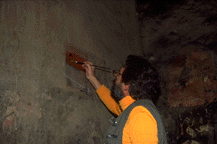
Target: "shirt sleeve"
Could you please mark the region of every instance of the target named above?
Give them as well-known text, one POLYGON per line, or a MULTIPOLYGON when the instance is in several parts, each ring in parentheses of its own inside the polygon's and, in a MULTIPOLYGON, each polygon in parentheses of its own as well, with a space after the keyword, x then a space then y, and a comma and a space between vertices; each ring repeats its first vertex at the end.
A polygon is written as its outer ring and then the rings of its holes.
POLYGON ((113 113, 119 116, 121 113, 122 112, 120 107, 118 103, 111 97, 111 91, 103 85, 98 89, 96 91, 99 97, 109 110, 113 113))
POLYGON ((129 134, 132 144, 141 144, 145 143, 152 144, 158 144, 158 132, 157 125, 156 121, 152 115, 146 108, 139 106, 133 109, 129 117, 130 121, 129 122, 129 134))

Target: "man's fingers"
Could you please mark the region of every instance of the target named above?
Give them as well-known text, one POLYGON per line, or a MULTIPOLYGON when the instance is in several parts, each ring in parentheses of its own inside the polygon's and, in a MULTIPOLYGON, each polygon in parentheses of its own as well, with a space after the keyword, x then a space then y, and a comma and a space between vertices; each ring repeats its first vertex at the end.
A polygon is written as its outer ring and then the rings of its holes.
POLYGON ((82 66, 86 71, 89 67, 88 68, 89 63, 88 65, 85 61, 84 64, 82 66))
POLYGON ((83 65, 82 66, 86 71, 91 70, 93 71, 94 67, 90 65, 92 65, 92 63, 90 62, 85 61, 83 65))
POLYGON ((85 61, 83 65, 82 66, 86 71, 86 76, 89 80, 89 78, 94 76, 94 66, 90 66, 93 65, 91 62, 85 61))
POLYGON ((86 69, 86 65, 84 64, 81 66, 85 69, 86 69))
POLYGON ((83 62, 86 64, 92 65, 94 64, 88 61, 83 62))

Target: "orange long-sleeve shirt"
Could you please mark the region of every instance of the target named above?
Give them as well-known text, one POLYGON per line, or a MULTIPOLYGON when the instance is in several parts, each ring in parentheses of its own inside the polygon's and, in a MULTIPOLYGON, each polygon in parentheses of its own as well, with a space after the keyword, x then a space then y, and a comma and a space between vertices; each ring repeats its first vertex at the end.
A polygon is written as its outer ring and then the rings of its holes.
MULTIPOLYGON (((158 135, 157 123, 155 119, 152 115, 145 107, 141 106, 136 106, 131 112, 124 127, 122 141, 123 144, 157 144, 158 142, 158 138, 157 133, 158 135)), ((110 111, 119 116, 121 114, 122 110, 124 111, 128 106, 132 104, 135 100, 130 97, 132 96, 128 96, 122 99, 119 103, 119 105, 111 96, 111 91, 103 85, 98 89, 96 91, 100 98, 110 111)))

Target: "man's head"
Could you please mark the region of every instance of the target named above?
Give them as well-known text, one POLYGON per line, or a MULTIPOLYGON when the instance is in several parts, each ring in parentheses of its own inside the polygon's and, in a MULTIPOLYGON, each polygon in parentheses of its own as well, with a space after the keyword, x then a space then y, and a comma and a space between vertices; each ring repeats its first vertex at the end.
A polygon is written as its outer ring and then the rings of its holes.
POLYGON ((118 75, 115 77, 117 77, 111 90, 111 93, 114 98, 118 101, 119 101, 126 96, 129 95, 136 100, 141 99, 150 99, 155 101, 160 94, 160 79, 159 75, 157 71, 147 60, 140 56, 130 55, 129 55, 126 60, 118 75))

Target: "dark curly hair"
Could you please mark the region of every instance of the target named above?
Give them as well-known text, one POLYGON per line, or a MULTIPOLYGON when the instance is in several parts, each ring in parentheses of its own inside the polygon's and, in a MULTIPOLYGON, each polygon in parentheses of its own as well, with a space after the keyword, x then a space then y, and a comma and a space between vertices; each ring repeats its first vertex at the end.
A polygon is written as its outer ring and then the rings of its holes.
POLYGON ((160 83, 160 77, 158 73, 156 68, 154 66, 153 67, 149 61, 140 56, 133 55, 129 55, 126 60, 124 66, 123 66, 125 69, 122 75, 122 82, 129 85, 129 93, 132 97, 132 98, 136 100, 141 99, 150 99, 155 102, 160 94, 161 94, 160 83))

